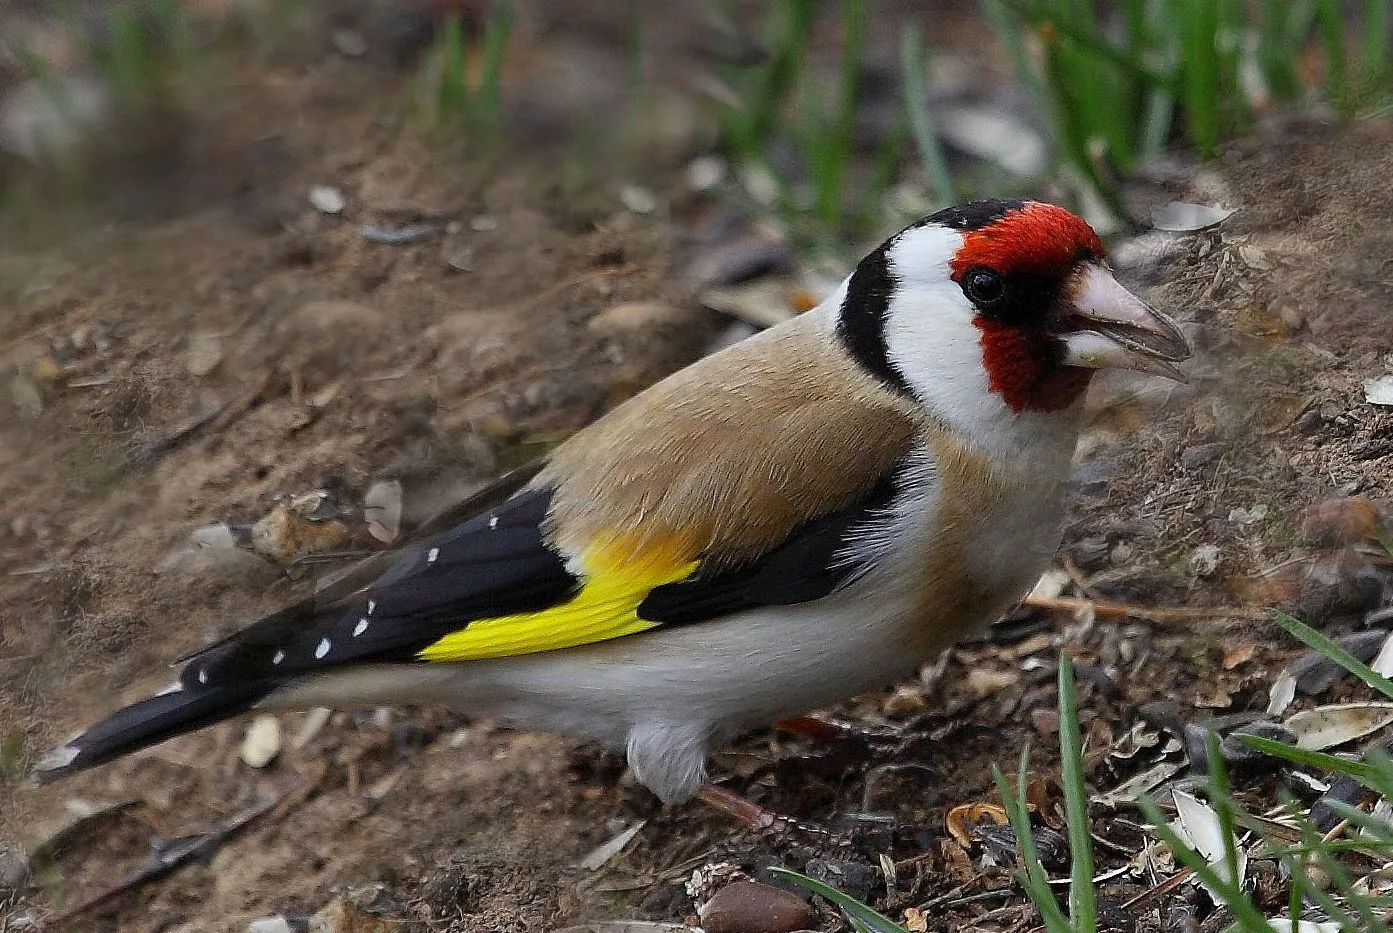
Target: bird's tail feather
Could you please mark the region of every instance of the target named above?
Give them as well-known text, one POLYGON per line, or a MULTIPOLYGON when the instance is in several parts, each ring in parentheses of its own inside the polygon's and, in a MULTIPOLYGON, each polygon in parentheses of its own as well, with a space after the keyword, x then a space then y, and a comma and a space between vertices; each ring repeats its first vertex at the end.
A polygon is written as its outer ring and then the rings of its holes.
POLYGON ((160 693, 115 712, 62 745, 47 752, 35 765, 34 774, 41 780, 51 780, 95 766, 174 737, 236 716, 246 711, 275 688, 275 683, 264 681, 193 688, 180 682, 160 693))

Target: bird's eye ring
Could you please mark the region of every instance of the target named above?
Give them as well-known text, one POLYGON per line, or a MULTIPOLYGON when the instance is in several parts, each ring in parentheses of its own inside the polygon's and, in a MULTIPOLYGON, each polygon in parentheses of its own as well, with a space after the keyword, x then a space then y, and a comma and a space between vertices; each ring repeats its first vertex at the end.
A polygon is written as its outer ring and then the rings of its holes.
POLYGON ((962 288, 969 299, 979 307, 988 308, 1005 298, 1006 288, 1002 277, 996 271, 983 267, 975 267, 966 272, 962 281, 962 288))

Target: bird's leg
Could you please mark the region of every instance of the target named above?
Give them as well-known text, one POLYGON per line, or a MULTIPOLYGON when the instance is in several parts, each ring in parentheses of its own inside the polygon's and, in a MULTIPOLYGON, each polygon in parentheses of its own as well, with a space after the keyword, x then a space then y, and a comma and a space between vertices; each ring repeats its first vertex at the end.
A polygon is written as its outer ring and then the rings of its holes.
POLYGON ((832 743, 855 736, 857 731, 844 724, 831 722, 811 716, 803 715, 780 720, 774 723, 774 729, 806 738, 817 742, 832 743))
POLYGON ((793 829, 819 836, 830 836, 829 831, 817 825, 797 820, 768 809, 739 794, 716 785, 709 781, 703 781, 697 793, 698 799, 758 831, 770 831, 782 833, 793 829))

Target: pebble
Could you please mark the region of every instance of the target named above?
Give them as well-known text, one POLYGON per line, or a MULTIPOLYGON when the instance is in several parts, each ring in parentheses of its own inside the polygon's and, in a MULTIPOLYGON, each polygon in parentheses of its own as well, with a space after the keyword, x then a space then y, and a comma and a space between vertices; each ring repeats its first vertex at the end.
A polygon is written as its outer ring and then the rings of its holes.
POLYGON ((258 919, 251 921, 248 926, 248 933, 293 933, 293 929, 288 919, 278 915, 258 919))
POLYGON ((789 892, 757 882, 738 881, 720 889, 698 910, 701 923, 706 933, 793 933, 813 927, 816 922, 814 911, 808 904, 789 892))
POLYGON ((832 887, 836 888, 861 901, 865 901, 881 880, 882 874, 879 868, 866 863, 848 860, 832 859, 810 859, 805 866, 805 874, 832 887))
POLYGON ((1215 442, 1194 445, 1183 451, 1180 458, 1182 467, 1188 471, 1192 471, 1217 461, 1224 454, 1227 444, 1215 442))
POLYGON ((240 756, 247 765, 255 769, 265 768, 278 754, 281 747, 281 728, 277 716, 267 714, 256 717, 248 727, 240 751, 240 756))
POLYGON ((202 377, 211 373, 223 359, 222 339, 218 336, 211 334, 196 334, 190 337, 185 356, 185 367, 190 374, 197 377, 202 377))
POLYGON ((349 58, 359 58, 367 54, 369 48, 368 43, 363 34, 355 30, 344 28, 334 30, 331 36, 331 42, 339 53, 349 58))
MULTIPOLYGON (((1296 679, 1296 685, 1301 694, 1312 695, 1323 692, 1331 686, 1337 678, 1345 674, 1344 668, 1318 651, 1311 650, 1295 661, 1288 669, 1296 679)), ((1372 659, 1389 633, 1382 629, 1378 629, 1336 638, 1335 642, 1343 649, 1360 661, 1366 663, 1372 659)))
POLYGON ((1359 543, 1374 536, 1380 524, 1380 515, 1377 507, 1370 499, 1360 496, 1326 500, 1312 505, 1303 510, 1300 516, 1301 535, 1312 544, 1324 547, 1338 547, 1359 543))
POLYGON ((1250 735, 1292 745, 1296 744, 1297 736, 1291 729, 1278 722, 1259 721, 1239 728, 1222 739, 1220 745, 1221 755, 1226 762, 1233 765, 1241 765, 1263 762, 1274 768, 1280 764, 1279 759, 1271 758, 1244 743, 1240 737, 1244 735, 1250 735))
POLYGON ((309 190, 308 198, 312 206, 317 210, 326 215, 337 215, 343 212, 346 206, 346 199, 338 188, 326 185, 316 185, 309 190))
POLYGON ((657 210, 658 204, 656 197, 648 189, 638 185, 627 184, 621 187, 619 194, 620 201, 630 211, 637 214, 650 214, 657 210))
POLYGON ((1208 577, 1216 572, 1221 558, 1221 551, 1219 547, 1213 544, 1206 543, 1197 546, 1191 554, 1189 561, 1189 567, 1192 574, 1197 577, 1208 577))

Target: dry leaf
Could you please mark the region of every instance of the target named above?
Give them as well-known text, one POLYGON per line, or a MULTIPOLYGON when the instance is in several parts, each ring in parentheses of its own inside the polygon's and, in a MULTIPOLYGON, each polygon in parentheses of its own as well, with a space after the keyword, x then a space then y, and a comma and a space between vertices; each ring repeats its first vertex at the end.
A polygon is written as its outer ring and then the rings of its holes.
POLYGON ((1222 662, 1223 669, 1229 671, 1250 661, 1256 652, 1256 645, 1252 643, 1242 643, 1226 649, 1222 662))
POLYGON ((1360 703, 1332 704, 1298 712, 1285 720, 1284 724, 1296 735, 1298 748, 1316 751, 1334 747, 1370 734, 1393 722, 1393 702, 1364 702, 1360 703))
POLYGON ((977 824, 989 819, 994 825, 1005 825, 1009 822, 1006 812, 1000 805, 979 802, 955 806, 948 813, 945 819, 946 828, 951 836, 964 848, 970 848, 973 843, 971 830, 977 824))
POLYGON ((1313 544, 1326 547, 1337 547, 1354 544, 1373 539, 1379 526, 1379 511, 1376 505, 1366 497, 1356 496, 1327 500, 1310 506, 1303 510, 1300 518, 1302 535, 1313 544))

